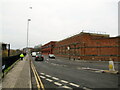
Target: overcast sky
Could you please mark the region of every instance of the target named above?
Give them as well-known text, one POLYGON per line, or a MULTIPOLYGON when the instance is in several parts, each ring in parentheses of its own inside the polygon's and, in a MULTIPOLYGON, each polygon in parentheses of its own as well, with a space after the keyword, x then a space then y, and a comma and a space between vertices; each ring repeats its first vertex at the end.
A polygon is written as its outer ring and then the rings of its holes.
POLYGON ((1 6, 2 8, 0 16, 0 20, 2 20, 2 42, 9 43, 11 44, 11 48, 15 48, 14 49, 26 47, 27 41, 27 19, 31 17, 31 20, 29 26, 29 46, 35 46, 35 45, 48 43, 50 41, 58 41, 80 32, 83 30, 92 31, 98 32, 98 31, 102 32, 106 32, 108 34, 113 37, 118 35, 118 1, 120 0, 3 0, 1 6), (32 9, 28 8, 32 6, 32 9))

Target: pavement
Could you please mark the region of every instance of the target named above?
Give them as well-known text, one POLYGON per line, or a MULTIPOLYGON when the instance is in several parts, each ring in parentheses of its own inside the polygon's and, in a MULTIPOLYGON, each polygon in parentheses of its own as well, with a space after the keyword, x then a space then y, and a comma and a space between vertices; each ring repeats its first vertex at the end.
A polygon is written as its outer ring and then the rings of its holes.
POLYGON ((19 88, 24 88, 31 89, 31 81, 30 66, 29 59, 28 55, 26 55, 23 60, 22 60, 17 63, 16 64, 5 76, 2 81, 2 87, 3 89, 8 88, 14 88, 12 89, 16 88, 18 89, 19 88))

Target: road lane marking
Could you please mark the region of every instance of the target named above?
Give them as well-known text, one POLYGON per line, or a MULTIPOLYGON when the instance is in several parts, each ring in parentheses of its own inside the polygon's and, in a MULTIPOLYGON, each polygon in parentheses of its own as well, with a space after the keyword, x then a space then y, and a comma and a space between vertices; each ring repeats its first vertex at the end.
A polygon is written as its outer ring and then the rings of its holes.
POLYGON ((34 75, 36 79, 38 90, 41 88, 41 90, 44 90, 44 86, 39 76, 33 63, 31 62, 33 61, 29 62, 32 63, 30 64, 33 71, 34 75))
POLYGON ((57 65, 59 64, 51 63, 53 65, 57 65))
POLYGON ((64 83, 70 83, 68 81, 62 80, 60 81, 64 83))
POLYGON ((92 72, 97 72, 98 73, 103 72, 99 70, 100 71, 94 71, 92 72))
POLYGON ((40 88, 39 82, 35 73, 35 71, 33 67, 31 67, 33 71, 33 75, 34 74, 37 85, 38 89, 40 88))
MULTIPOLYGON (((46 78, 45 80, 50 81, 48 82, 53 82, 55 84, 56 85, 61 86, 62 84, 58 82, 54 82, 52 81, 56 80, 60 80, 60 82, 66 83, 67 84, 68 82, 70 86, 71 85, 76 87, 80 87, 81 86, 74 83, 70 83, 68 81, 62 80, 58 79, 60 78, 50 76, 50 75, 45 74, 47 75, 44 74, 46 73, 40 73, 44 75, 47 76, 45 77, 43 76, 39 76, 42 78, 46 78), (55 79, 53 80, 47 78, 46 77, 51 77, 53 79, 55 79)), ((72 89, 71 87, 66 86, 62 86, 63 88, 72 89)), ((83 88, 86 90, 92 90, 85 87, 83 88)))
POLYGON ((40 74, 45 75, 44 73, 40 73, 40 74))
POLYGON ((68 83, 71 85, 77 87, 79 87, 79 85, 72 83, 68 83))
POLYGON ((54 80, 48 79, 46 79, 47 81, 52 82, 54 80))
POLYGON ((103 71, 99 69, 97 69, 86 67, 77 67, 77 69, 82 70, 88 70, 93 72, 100 73, 103 71))
POLYGON ((85 87, 82 88, 85 90, 93 90, 85 87))
POLYGON ((52 77, 50 75, 46 75, 48 77, 52 77))
POLYGON ((39 76, 44 79, 46 77, 43 76, 39 76))
POLYGON ((63 84, 56 82, 53 83, 56 85, 61 86, 63 84))
POLYGON ((52 78, 52 79, 59 80, 59 78, 53 77, 52 78))
POLYGON ((63 88, 72 89, 71 87, 66 86, 62 86, 63 88))

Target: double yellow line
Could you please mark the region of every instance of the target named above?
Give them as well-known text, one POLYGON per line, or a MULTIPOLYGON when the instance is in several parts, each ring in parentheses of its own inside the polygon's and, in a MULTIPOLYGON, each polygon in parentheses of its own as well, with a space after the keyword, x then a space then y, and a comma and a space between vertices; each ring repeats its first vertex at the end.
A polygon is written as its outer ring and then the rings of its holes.
POLYGON ((32 62, 31 60, 31 67, 34 74, 37 85, 38 90, 45 90, 44 86, 37 72, 35 67, 32 62))

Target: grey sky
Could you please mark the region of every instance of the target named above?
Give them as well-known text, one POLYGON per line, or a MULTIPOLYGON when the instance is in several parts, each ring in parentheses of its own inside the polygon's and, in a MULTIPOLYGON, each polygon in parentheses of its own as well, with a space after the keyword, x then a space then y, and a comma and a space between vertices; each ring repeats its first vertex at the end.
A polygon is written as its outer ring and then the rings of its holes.
POLYGON ((29 46, 34 46, 40 44, 44 44, 50 41, 58 41, 63 39, 71 35, 81 32, 82 30, 99 31, 105 32, 109 34, 111 35, 109 36, 117 36, 118 34, 118 1, 120 0, 3 0, 2 3, 2 30, 2 42, 9 43, 11 44, 12 48, 22 48, 26 46, 27 18, 31 18, 29 33, 29 46), (29 7, 33 7, 30 10, 29 7))

